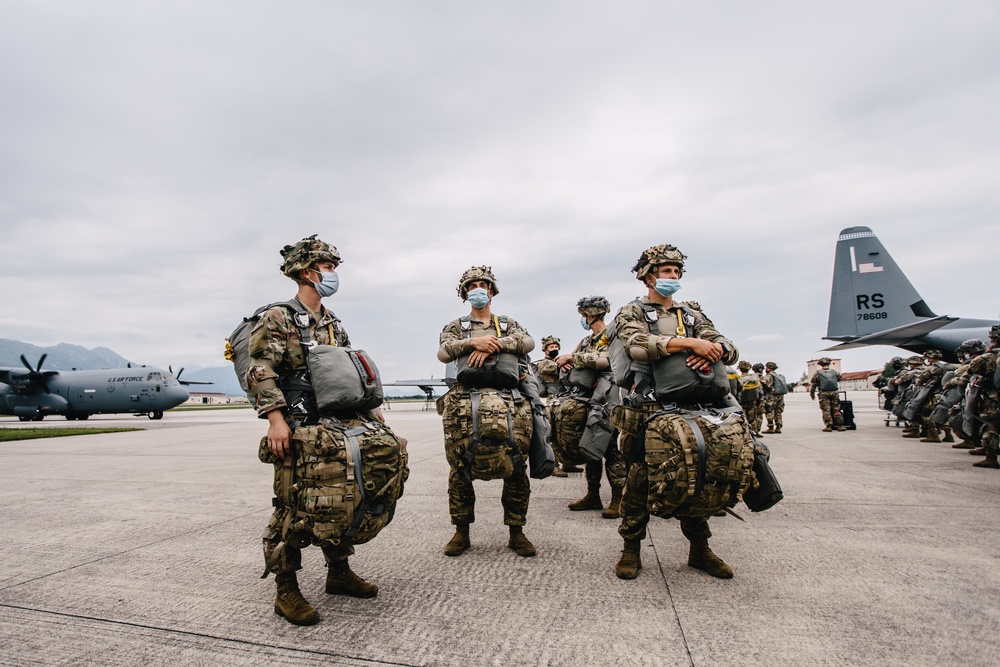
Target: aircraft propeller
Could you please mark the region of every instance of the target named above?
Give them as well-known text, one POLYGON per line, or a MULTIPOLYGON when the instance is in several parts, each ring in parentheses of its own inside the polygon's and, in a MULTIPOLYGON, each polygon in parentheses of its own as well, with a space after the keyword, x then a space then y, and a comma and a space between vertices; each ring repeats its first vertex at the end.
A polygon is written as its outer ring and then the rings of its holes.
MULTIPOLYGON (((181 367, 177 373, 175 374, 175 378, 179 381, 182 374, 184 370, 184 367, 181 367)), ((172 366, 168 365, 168 369, 171 374, 173 374, 172 366)))
POLYGON ((51 393, 45 381, 46 376, 57 374, 53 371, 41 372, 42 366, 48 354, 42 354, 38 361, 37 366, 33 368, 29 363, 23 354, 19 356, 22 363, 29 372, 29 380, 39 382, 47 393, 51 393))

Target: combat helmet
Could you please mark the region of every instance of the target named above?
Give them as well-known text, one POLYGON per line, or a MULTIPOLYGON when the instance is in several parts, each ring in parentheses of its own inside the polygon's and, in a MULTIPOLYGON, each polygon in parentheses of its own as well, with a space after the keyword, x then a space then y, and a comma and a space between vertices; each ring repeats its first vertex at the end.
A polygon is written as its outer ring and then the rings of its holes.
POLYGON ((1000 343, 1000 324, 992 326, 989 332, 989 338, 995 343, 1000 343))
POLYGON ((490 266, 474 266, 465 271, 461 277, 457 289, 457 293, 463 301, 467 300, 468 295, 468 291, 467 287, 468 283, 478 280, 483 280, 489 283, 493 296, 499 295, 499 291, 495 277, 490 266))
POLYGON ((738 369, 741 371, 750 371, 751 367, 750 361, 742 360, 738 364, 738 369))
POLYGON ((964 341, 959 348, 959 352, 963 351, 971 355, 976 356, 985 352, 986 346, 985 342, 980 339, 974 339, 976 338, 964 341))
POLYGON ((645 283, 645 278, 655 266, 668 263, 677 265, 683 275, 685 255, 673 245, 661 244, 649 248, 643 252, 631 270, 639 281, 645 283))
POLYGON ((819 359, 817 363, 821 366, 829 366, 832 362, 830 358, 828 357, 824 357, 819 359))
POLYGON ((924 352, 923 356, 928 359, 938 360, 942 358, 942 354, 940 350, 932 348, 924 352))
POLYGON ((778 366, 775 362, 771 361, 767 361, 765 365, 765 368, 769 370, 777 370, 778 366))
POLYGON ((279 252, 284 260, 279 270, 285 275, 296 280, 297 272, 310 268, 318 263, 331 262, 338 265, 343 262, 337 248, 318 239, 316 233, 292 245, 287 245, 279 252))
POLYGON ((561 347, 561 343, 559 338, 551 335, 543 338, 541 342, 542 350, 544 350, 548 345, 553 344, 561 347))
POLYGON ((913 355, 908 357, 906 361, 909 364, 914 365, 918 365, 923 363, 923 357, 919 355, 913 355))
POLYGON ((898 357, 893 357, 890 361, 890 363, 894 368, 898 368, 902 366, 904 362, 903 358, 896 356, 898 357))
POLYGON ((758 362, 758 363, 752 365, 752 370, 757 373, 763 373, 765 368, 764 364, 758 362))
POLYGON ((578 312, 582 315, 589 317, 604 315, 610 311, 610 304, 607 299, 602 296, 592 295, 580 299, 577 303, 578 312))

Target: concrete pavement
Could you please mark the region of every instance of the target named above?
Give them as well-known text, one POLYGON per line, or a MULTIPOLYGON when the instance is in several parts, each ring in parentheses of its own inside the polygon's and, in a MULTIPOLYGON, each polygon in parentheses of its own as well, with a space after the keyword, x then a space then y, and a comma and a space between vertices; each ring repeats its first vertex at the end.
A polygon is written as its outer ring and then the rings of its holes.
MULTIPOLYGON (((737 572, 733 580, 721 581, 686 566, 687 545, 676 522, 653 520, 643 547, 643 572, 634 582, 619 581, 612 571, 621 547, 616 522, 564 507, 586 491, 582 475, 533 481, 527 533, 539 549, 538 557, 523 560, 507 548, 499 500, 501 482, 476 482, 478 522, 472 526, 472 549, 458 559, 442 556, 450 532, 440 418, 413 405, 398 406, 386 415, 397 432, 410 440, 411 475, 393 523, 351 560, 354 570, 382 587, 374 601, 324 595, 322 556, 316 548, 305 549, 301 588, 324 618, 308 629, 292 626, 272 613, 273 577, 262 581, 259 536, 270 510, 271 469, 256 460, 256 445, 265 428, 249 410, 167 414, 161 423, 127 417, 94 417, 84 425, 151 426, 143 432, 0 443, 0 564, 0 664, 76 664, 613 665, 880 665, 995 664, 996 630, 1000 621, 1000 471, 976 469, 965 451, 900 438, 900 429, 884 426, 872 393, 853 393, 859 430, 824 434, 818 408, 803 394, 788 395, 784 433, 766 438, 786 499, 766 513, 712 519, 712 546, 737 572)), ((61 420, 47 420, 40 425, 69 425, 61 420)), ((20 424, 0 418, 0 428, 20 424)))

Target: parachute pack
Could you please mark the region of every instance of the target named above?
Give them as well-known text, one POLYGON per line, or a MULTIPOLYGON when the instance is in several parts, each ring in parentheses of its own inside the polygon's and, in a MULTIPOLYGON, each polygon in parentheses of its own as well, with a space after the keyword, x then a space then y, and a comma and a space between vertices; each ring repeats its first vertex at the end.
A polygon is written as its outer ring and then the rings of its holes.
MULTIPOLYGON (((521 379, 518 356, 512 353, 500 352, 490 355, 479 368, 468 365, 469 354, 464 354, 456 360, 457 381, 466 388, 516 389, 521 379)), ((465 338, 484 335, 489 335, 490 331, 473 332, 470 315, 461 318, 461 330, 465 338)), ((493 324, 497 339, 506 334, 508 327, 508 318, 493 315, 493 324)))
POLYGON ((782 374, 776 373, 771 373, 771 377, 773 378, 773 389, 772 393, 777 396, 788 394, 788 387, 786 379, 782 374))
POLYGON ((816 371, 816 374, 819 378, 819 391, 839 391, 839 384, 837 378, 837 372, 833 370, 821 370, 816 371))
MULTIPOLYGON (((232 362, 241 387, 253 405, 255 397, 246 384, 246 372, 253 363, 249 351, 249 342, 252 331, 265 312, 274 307, 284 307, 291 311, 293 319, 299 329, 309 373, 310 380, 298 388, 315 393, 317 406, 321 415, 346 410, 364 411, 376 408, 383 402, 383 390, 377 367, 369 355, 364 351, 330 345, 318 345, 311 337, 308 327, 308 312, 300 302, 294 299, 289 301, 269 304, 259 308, 236 327, 227 340, 225 357, 232 362)), ((339 320, 334 317, 333 329, 339 331, 339 320)))

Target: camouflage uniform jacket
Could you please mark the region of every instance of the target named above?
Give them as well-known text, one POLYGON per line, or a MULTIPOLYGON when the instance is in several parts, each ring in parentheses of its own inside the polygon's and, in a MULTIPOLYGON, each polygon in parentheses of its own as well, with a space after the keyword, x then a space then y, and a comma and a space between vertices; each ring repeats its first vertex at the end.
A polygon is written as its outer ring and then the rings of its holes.
MULTIPOLYGON (((462 329, 462 317, 449 322, 440 333, 440 345, 444 350, 451 362, 473 350, 470 337, 466 337, 462 329)), ((523 343, 525 338, 531 337, 529 333, 512 318, 506 318, 507 329, 504 335, 498 337, 503 351, 519 355, 524 354, 523 343)), ((496 322, 481 322, 475 319, 471 319, 471 329, 468 333, 474 336, 476 332, 483 331, 496 335, 496 322)))
POLYGON ((536 362, 536 373, 540 381, 544 384, 558 384, 559 369, 554 360, 547 357, 544 357, 536 362))
POLYGON ((735 364, 739 357, 739 352, 735 345, 718 331, 712 321, 697 307, 691 302, 676 303, 669 309, 647 297, 641 297, 640 302, 653 306, 659 317, 659 335, 655 336, 650 333, 643 309, 639 304, 632 302, 623 306, 616 316, 613 324, 616 334, 623 343, 627 354, 631 355, 630 347, 646 348, 651 362, 668 356, 667 346, 670 340, 676 336, 677 311, 681 310, 685 325, 685 337, 702 339, 721 344, 725 349, 722 359, 723 363, 730 365, 735 364))
POLYGON ((944 385, 942 389, 949 389, 954 387, 963 388, 968 384, 969 374, 969 369, 971 365, 971 360, 957 367, 954 374, 950 380, 944 385))
POLYGON ((765 372, 764 374, 759 376, 761 387, 766 397, 770 398, 772 396, 774 389, 774 378, 772 373, 765 372))
POLYGON ((572 353, 572 362, 574 368, 595 368, 599 359, 609 357, 609 351, 607 338, 605 332, 593 333, 581 340, 572 353))
POLYGON ((997 365, 997 350, 990 350, 978 356, 971 361, 969 365, 969 376, 979 376, 978 386, 980 387, 981 395, 984 399, 996 401, 1000 398, 1000 388, 994 387, 993 378, 997 365))
MULTIPOLYGON (((278 305, 265 312, 252 330, 249 343, 249 354, 255 360, 246 373, 247 386, 252 389, 262 383, 266 384, 256 396, 255 408, 261 418, 274 409, 288 409, 286 398, 279 385, 281 379, 306 374, 308 370, 301 342, 301 336, 299 328, 293 319, 294 315, 290 309, 278 305)), ((313 340, 322 345, 331 344, 344 347, 350 347, 348 335, 336 317, 324 308, 321 313, 310 312, 308 328, 313 340)))
MULTIPOLYGON (((810 396, 814 397, 817 392, 821 394, 826 393, 833 393, 839 390, 832 390, 828 391, 820 389, 820 371, 816 371, 811 379, 810 384, 810 396)), ((841 377, 839 372, 829 369, 834 373, 836 382, 840 383, 841 377)))
POLYGON ((933 363, 917 372, 915 381, 918 386, 929 386, 935 389, 939 389, 940 382, 945 372, 945 368, 943 364, 933 363))

